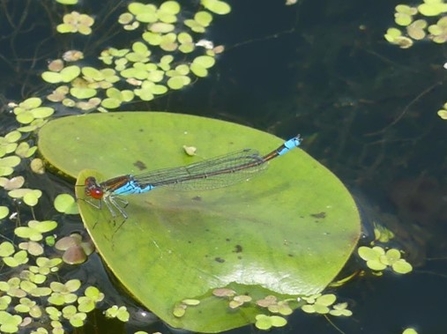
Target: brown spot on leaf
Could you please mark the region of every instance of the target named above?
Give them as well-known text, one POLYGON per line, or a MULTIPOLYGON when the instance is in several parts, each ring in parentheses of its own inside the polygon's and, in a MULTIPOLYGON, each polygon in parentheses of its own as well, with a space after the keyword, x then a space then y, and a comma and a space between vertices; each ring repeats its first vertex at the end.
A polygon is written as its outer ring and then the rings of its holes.
POLYGON ((322 212, 311 214, 312 217, 320 219, 324 219, 326 217, 326 213, 322 211, 322 212))

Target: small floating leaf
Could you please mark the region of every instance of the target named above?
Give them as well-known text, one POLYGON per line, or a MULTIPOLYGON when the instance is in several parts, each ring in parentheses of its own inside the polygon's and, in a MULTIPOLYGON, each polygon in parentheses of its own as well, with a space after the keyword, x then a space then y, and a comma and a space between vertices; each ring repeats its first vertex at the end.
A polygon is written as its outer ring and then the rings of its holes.
POLYGON ((67 194, 60 194, 55 198, 54 202, 54 206, 57 211, 62 213, 69 214, 77 214, 79 213, 75 199, 71 195, 67 194))
POLYGON ((79 99, 86 99, 94 97, 97 93, 96 89, 85 87, 74 87, 70 89, 70 94, 75 97, 79 99))
POLYGON ((406 261, 402 259, 400 259, 391 265, 394 272, 401 274, 406 274, 412 271, 413 269, 412 265, 406 261))
POLYGON ((125 13, 123 13, 119 16, 118 21, 121 24, 125 25, 131 23, 134 18, 135 17, 131 14, 127 12, 125 13))
POLYGON ((61 319, 60 318, 62 313, 56 307, 50 306, 45 308, 46 313, 50 316, 50 319, 55 320, 61 319))
POLYGON ((426 1, 417 7, 419 13, 423 15, 424 16, 437 16, 447 11, 447 5, 441 1, 426 1))
POLYGON ((91 299, 87 297, 83 296, 80 296, 78 300, 78 307, 79 311, 87 313, 90 312, 95 309, 95 302, 91 299))
POLYGON ((31 109, 39 107, 42 103, 42 101, 41 99, 36 97, 32 97, 25 100, 19 104, 19 107, 27 109, 31 109))
POLYGON ((287 324, 287 320, 285 318, 278 316, 270 316, 271 320, 272 326, 277 327, 282 327, 286 325, 287 324))
POLYGON ((314 303, 319 304, 326 306, 329 306, 333 304, 336 300, 336 296, 333 294, 326 294, 317 298, 316 302, 314 303))
POLYGON ((180 11, 180 6, 178 2, 176 1, 165 1, 160 5, 159 10, 162 11, 172 14, 178 14, 180 11))
POLYGON ((216 0, 201 0, 201 4, 206 8, 211 11, 217 14, 222 15, 228 14, 231 10, 231 7, 226 3, 222 1, 216 0))
POLYGON ((117 305, 115 305, 111 307, 104 312, 105 316, 109 318, 117 318, 122 321, 126 323, 129 319, 129 314, 126 307, 124 306, 119 307, 119 309, 117 305))
POLYGON ((96 304, 104 299, 104 294, 99 291, 96 287, 90 286, 84 291, 85 296, 83 296, 79 297, 78 302, 79 306, 78 307, 79 311, 83 312, 87 312, 86 313, 91 311, 95 308, 96 304))
POLYGON ((188 19, 184 21, 184 24, 190 28, 193 32, 198 33, 203 33, 206 31, 205 28, 196 21, 191 19, 188 19))
POLYGON ((28 143, 26 142, 21 142, 16 149, 15 152, 19 157, 23 158, 27 158, 31 156, 36 152, 37 148, 36 146, 30 147, 28 143))
POLYGON ((49 62, 49 63, 47 67, 52 72, 59 72, 63 69, 65 65, 63 60, 61 59, 56 59, 49 62))
POLYGON ((32 220, 28 223, 28 227, 17 227, 14 231, 17 236, 34 241, 39 241, 43 239, 42 234, 50 231, 57 227, 57 222, 48 220, 49 221, 40 221, 32 220))
POLYGON ((20 162, 21 161, 20 157, 16 156, 7 156, 9 157, 4 157, 0 159, 0 167, 10 167, 12 168, 17 166, 20 162))
POLYGON ((328 313, 334 316, 351 316, 353 312, 347 309, 348 304, 345 302, 343 303, 341 303, 333 305, 333 309, 328 313))
POLYGON ((42 255, 44 252, 43 246, 34 241, 31 241, 27 242, 23 242, 19 244, 19 248, 25 250, 27 250, 29 254, 36 256, 42 255))
POLYGON ((45 297, 50 295, 52 291, 51 290, 49 287, 37 287, 33 292, 33 296, 40 297, 45 297))
POLYGON ((178 90, 182 88, 190 82, 190 78, 186 76, 176 76, 168 79, 167 84, 171 89, 178 90))
POLYGON ((54 109, 49 107, 39 107, 31 110, 32 116, 33 114, 34 118, 46 118, 50 116, 54 113, 54 109))
POLYGON ((403 26, 407 26, 411 24, 412 22, 412 16, 405 13, 395 13, 395 23, 398 25, 403 26))
POLYGON ((186 304, 180 303, 174 307, 173 313, 174 317, 179 318, 183 317, 184 316, 186 312, 187 306, 186 304))
POLYGON ((39 272, 46 272, 46 273, 59 271, 57 266, 62 263, 62 259, 56 257, 51 259, 49 259, 45 257, 40 257, 36 259, 36 263, 38 266, 39 272))
POLYGON ((78 3, 78 0, 56 0, 56 2, 67 5, 74 5, 78 3))
POLYGON ((70 324, 74 327, 82 327, 84 324, 87 317, 86 313, 82 312, 79 312, 77 313, 71 317, 69 319, 70 324))
POLYGON ((7 311, 0 311, 0 331, 4 332, 5 333, 15 333, 19 332, 19 326, 22 322, 22 317, 18 315, 10 315, 12 314, 5 312, 7 311))
POLYGON ((232 309, 238 308, 239 307, 246 303, 250 302, 253 299, 249 296, 245 295, 239 295, 232 298, 234 299, 230 301, 229 306, 232 309))
POLYGON ((193 146, 189 146, 183 145, 183 148, 186 154, 190 156, 194 156, 196 154, 197 148, 193 146))
POLYGON ((92 31, 90 27, 94 24, 94 19, 86 14, 81 14, 75 11, 64 15, 63 19, 63 23, 57 26, 57 31, 60 33, 74 33, 78 32, 84 35, 89 35, 92 31))
POLYGON ((176 50, 178 46, 178 44, 176 41, 176 34, 174 33, 169 33, 164 35, 163 34, 162 39, 160 44, 160 48, 165 51, 171 52, 176 50))
POLYGON ((200 300, 194 299, 186 299, 182 300, 182 303, 189 306, 195 306, 200 304, 200 300))
POLYGON ((209 74, 208 73, 207 69, 200 64, 196 63, 192 63, 190 67, 191 71, 198 77, 205 77, 209 74))
POLYGON ((80 245, 74 245, 66 250, 63 255, 62 259, 65 263, 73 265, 76 264, 80 264, 86 261, 87 257, 87 255, 84 250, 80 245))
POLYGON ((103 300, 105 296, 99 289, 94 286, 90 286, 88 287, 87 287, 84 293, 85 295, 94 300, 97 302, 99 302, 103 300))
POLYGON ((65 54, 62 55, 62 59, 67 62, 74 62, 84 58, 84 55, 82 51, 76 50, 69 50, 63 53, 65 54))
POLYGON ((7 309, 12 300, 12 298, 10 296, 6 295, 0 297, 0 310, 4 310, 7 309))
POLYGON ((234 290, 226 288, 217 288, 212 291, 213 295, 219 297, 231 297, 237 294, 236 293, 234 290))
POLYGON ((28 205, 29 206, 33 206, 37 205, 39 199, 42 195, 42 191, 37 189, 33 190, 32 190, 24 195, 23 198, 24 203, 28 205))
POLYGON ((9 208, 5 206, 0 206, 0 220, 6 218, 8 216, 9 212, 9 208))
POLYGON ((206 27, 211 23, 213 17, 212 16, 209 12, 203 11, 199 11, 201 12, 197 12, 194 17, 194 20, 201 25, 201 26, 206 27))
POLYGON ((269 316, 262 314, 260 314, 256 316, 256 321, 255 326, 259 329, 263 330, 267 330, 271 328, 272 327, 282 327, 286 325, 287 324, 287 320, 285 318, 277 316, 269 316))
POLYGON ((62 81, 62 77, 60 73, 45 71, 47 72, 43 72, 41 76, 43 80, 49 83, 58 83, 62 81))
POLYGON ((22 134, 18 131, 12 131, 5 135, 5 140, 11 143, 16 142, 21 138, 22 134))
POLYGON ((149 31, 156 33, 162 33, 160 34, 167 33, 173 31, 174 31, 175 27, 174 25, 166 23, 160 22, 156 22, 158 23, 154 23, 149 27, 149 31))
POLYGON ((154 5, 150 4, 146 5, 141 3, 135 2, 133 2, 128 5, 128 9, 130 13, 134 14, 136 19, 137 20, 143 23, 147 23, 156 22, 158 18, 156 13, 157 9, 158 8, 154 5))
POLYGON ((32 228, 33 228, 43 233, 49 232, 55 229, 57 226, 58 225, 56 221, 50 220, 40 221, 31 220, 28 225, 32 228))
POLYGON ((69 82, 73 81, 76 77, 78 77, 81 72, 80 68, 77 66, 73 65, 65 68, 60 72, 61 76, 61 80, 64 82, 69 82))
POLYGON ((9 256, 13 254, 15 250, 14 247, 12 243, 8 241, 5 241, 0 244, 0 257, 5 257, 9 256))
POLYGON ((45 171, 44 163, 43 162, 40 158, 36 158, 31 161, 30 166, 32 171, 37 174, 43 174, 45 171))
POLYGON ((215 63, 215 59, 214 57, 206 56, 199 56, 194 59, 193 63, 199 64, 205 68, 211 68, 215 63))
POLYGON ((10 267, 16 267, 20 265, 24 264, 28 262, 28 256, 26 251, 20 250, 22 251, 19 251, 12 256, 3 258, 3 262, 10 267))

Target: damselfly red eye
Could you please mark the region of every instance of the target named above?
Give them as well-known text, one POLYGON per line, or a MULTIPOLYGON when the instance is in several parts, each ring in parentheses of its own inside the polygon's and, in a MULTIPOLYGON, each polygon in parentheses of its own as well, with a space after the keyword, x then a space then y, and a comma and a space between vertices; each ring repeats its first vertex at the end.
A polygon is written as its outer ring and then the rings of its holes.
POLYGON ((99 200, 103 198, 104 194, 104 192, 100 185, 97 183, 95 178, 93 177, 89 177, 85 179, 85 195, 99 200))

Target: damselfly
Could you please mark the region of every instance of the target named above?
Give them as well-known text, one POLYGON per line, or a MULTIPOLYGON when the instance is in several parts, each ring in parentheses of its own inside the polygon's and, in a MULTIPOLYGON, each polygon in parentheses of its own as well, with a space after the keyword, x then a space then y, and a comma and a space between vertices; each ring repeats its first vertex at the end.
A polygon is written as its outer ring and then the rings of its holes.
POLYGON ((168 186, 181 190, 198 190, 222 188, 248 179, 254 174, 264 170, 267 166, 267 162, 286 153, 292 149, 299 146, 302 140, 298 135, 283 143, 280 147, 262 157, 256 150, 246 149, 184 166, 151 171, 137 175, 123 175, 98 183, 95 177, 91 176, 85 179, 85 195, 89 198, 100 201, 98 205, 90 203, 100 208, 102 202, 106 205, 112 216, 116 218, 116 209, 126 220, 128 216, 121 204, 126 204, 126 201, 118 196, 145 193, 157 188, 168 186))

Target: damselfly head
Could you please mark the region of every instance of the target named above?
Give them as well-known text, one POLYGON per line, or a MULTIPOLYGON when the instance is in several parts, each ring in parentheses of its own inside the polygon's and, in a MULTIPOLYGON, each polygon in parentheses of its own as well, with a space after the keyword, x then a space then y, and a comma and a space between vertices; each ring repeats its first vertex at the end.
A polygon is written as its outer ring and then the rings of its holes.
POLYGON ((87 177, 85 180, 85 195, 99 200, 103 198, 104 194, 104 192, 101 186, 97 183, 95 178, 93 177, 87 177))

